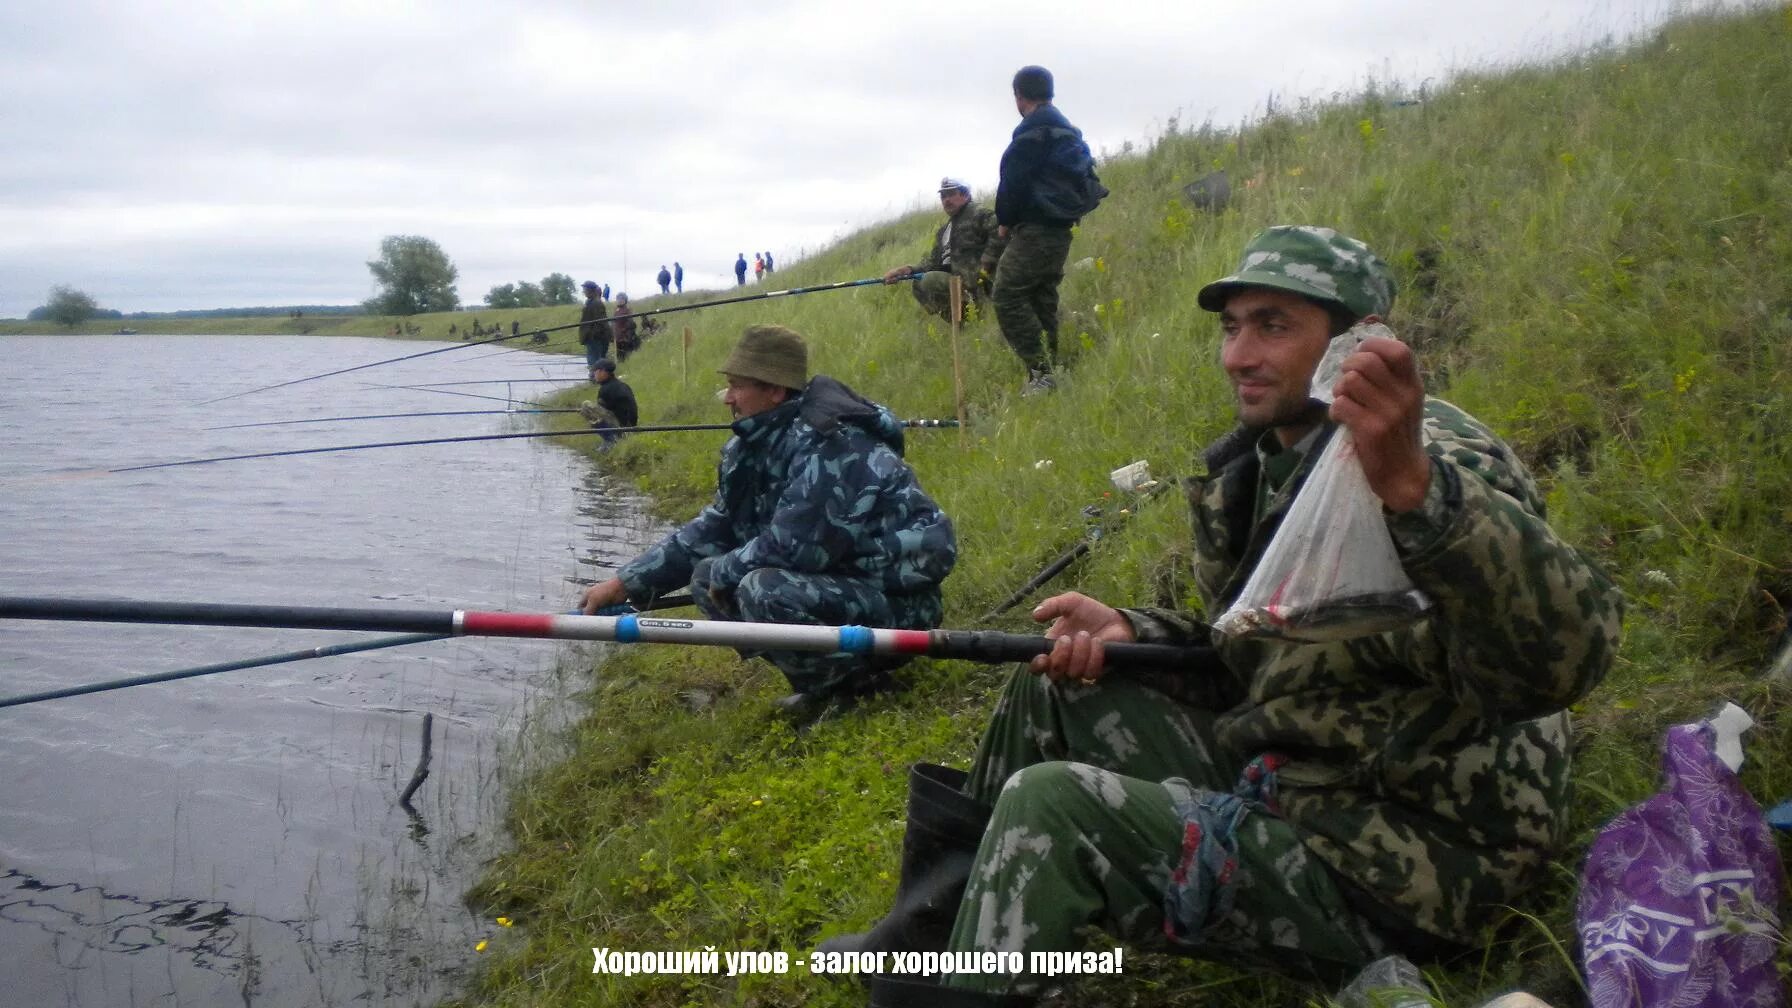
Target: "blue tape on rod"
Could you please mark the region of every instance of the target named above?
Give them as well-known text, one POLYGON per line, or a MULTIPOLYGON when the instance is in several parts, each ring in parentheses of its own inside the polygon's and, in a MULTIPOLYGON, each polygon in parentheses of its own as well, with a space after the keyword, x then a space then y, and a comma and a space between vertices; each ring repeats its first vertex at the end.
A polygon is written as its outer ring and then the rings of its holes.
POLYGON ((616 641, 622 643, 636 643, 640 638, 640 632, 637 616, 630 615, 618 618, 616 629, 616 641))
POLYGON ((842 626, 839 631, 840 650, 847 653, 858 654, 872 653, 875 637, 871 629, 861 626, 842 626))

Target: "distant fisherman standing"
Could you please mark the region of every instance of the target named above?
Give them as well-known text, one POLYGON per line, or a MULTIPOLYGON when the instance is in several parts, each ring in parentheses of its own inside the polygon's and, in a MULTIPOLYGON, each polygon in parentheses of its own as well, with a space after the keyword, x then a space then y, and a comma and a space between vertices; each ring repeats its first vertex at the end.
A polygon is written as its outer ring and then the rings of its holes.
POLYGON ((1004 338, 1029 369, 1023 394, 1031 395, 1052 390, 1058 345, 1059 288, 1072 239, 1071 228, 1108 193, 1094 174, 1092 158, 1081 134, 1052 103, 1055 89, 1051 73, 1041 66, 1026 66, 1015 74, 1012 84, 1016 109, 1022 117, 1000 162, 1000 181, 995 208, 1001 235, 1010 239, 995 276, 991 300, 1004 338))
POLYGON ((581 342, 585 348, 588 368, 594 367, 599 360, 608 356, 611 339, 606 310, 599 285, 592 281, 585 281, 582 286, 586 299, 581 311, 579 332, 581 342))
MULTIPOLYGON (((912 469, 902 459, 902 426, 892 413, 825 375, 808 378, 806 345, 797 333, 776 325, 749 326, 723 367, 735 435, 723 448, 715 499, 696 518, 583 594, 580 605, 587 614, 628 599, 642 605, 687 584, 699 608, 710 619, 819 625, 851 625, 926 629, 938 626, 944 615, 940 584, 956 563, 956 541, 950 520, 921 488, 912 469)), ((769 651, 762 655, 780 669, 797 692, 779 702, 781 710, 800 721, 898 686, 889 673, 907 658, 769 651)))

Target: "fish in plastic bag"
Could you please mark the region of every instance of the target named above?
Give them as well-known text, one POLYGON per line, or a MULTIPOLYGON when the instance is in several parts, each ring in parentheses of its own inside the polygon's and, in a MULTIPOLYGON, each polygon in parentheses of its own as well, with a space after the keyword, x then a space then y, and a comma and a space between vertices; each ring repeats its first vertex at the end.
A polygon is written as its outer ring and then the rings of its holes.
MULTIPOLYGON (((1322 642, 1353 638, 1399 628, 1422 616, 1432 603, 1406 576, 1383 516, 1382 505, 1369 486, 1349 431, 1340 427, 1328 441, 1238 598, 1213 625, 1227 635, 1269 637, 1302 642, 1322 642)), ((1329 405, 1344 362, 1365 338, 1395 338, 1387 326, 1371 321, 1355 325, 1331 341, 1312 378, 1309 396, 1329 405)))

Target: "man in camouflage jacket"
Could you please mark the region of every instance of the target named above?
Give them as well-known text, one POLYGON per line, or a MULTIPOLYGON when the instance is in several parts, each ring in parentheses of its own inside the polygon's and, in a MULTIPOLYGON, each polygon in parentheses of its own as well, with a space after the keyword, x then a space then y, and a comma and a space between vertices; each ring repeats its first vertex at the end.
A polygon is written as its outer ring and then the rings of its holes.
POLYGON ((950 307, 949 277, 956 275, 961 279, 965 297, 981 304, 1008 240, 999 234, 994 211, 978 205, 971 199, 969 185, 948 176, 940 181, 939 195, 942 207, 949 216, 936 233, 932 248, 918 264, 893 268, 884 275, 885 284, 893 284, 920 273, 912 288, 916 299, 928 312, 949 319, 950 307))
MULTIPOLYGON (((828 375, 808 377, 806 347, 799 335, 780 326, 749 326, 723 369, 729 385, 725 398, 736 418, 719 465, 716 497, 698 516, 582 596, 585 613, 629 599, 642 606, 675 589, 689 586, 700 609, 711 619, 828 625, 856 624, 917 629, 938 627, 944 613, 940 585, 956 561, 956 539, 950 520, 921 488, 913 470, 902 460, 903 426, 888 409, 863 399, 828 375)), ((903 662, 898 659, 772 651, 763 654, 784 673, 798 693, 782 703, 794 715, 893 687, 888 671, 903 662)))
MULTIPOLYGON (((1617 646, 1622 602, 1605 576, 1549 528, 1541 495, 1509 446, 1455 406, 1425 397, 1413 356, 1398 340, 1368 338, 1344 363, 1330 411, 1306 397, 1311 376, 1332 335, 1390 310, 1395 290, 1386 266, 1363 244, 1325 228, 1273 227, 1254 238, 1237 272, 1201 289, 1199 304, 1223 318, 1221 361, 1234 385, 1241 427, 1207 452, 1208 475, 1184 482, 1193 515, 1196 585, 1206 613, 1221 613, 1239 594, 1328 438, 1348 428, 1405 572, 1433 606, 1408 627, 1325 643, 1224 637, 1183 612, 1115 609, 1075 592, 1047 600, 1033 612, 1059 644, 1010 679, 961 792, 968 807, 993 805, 948 941, 953 953, 1078 951, 1077 929, 1095 924, 1134 943, 1331 982, 1391 951, 1427 958, 1473 944, 1536 876, 1565 836, 1570 778, 1569 706, 1585 696, 1607 670, 1617 646), (1215 647, 1212 665, 1165 674, 1103 669, 1102 644, 1132 640, 1215 647)), ((1042 977, 1002 971, 948 975, 950 1003, 997 1003, 994 995, 1037 992, 1042 977)), ((878 1004, 906 1003, 919 993, 891 977, 878 1004)))

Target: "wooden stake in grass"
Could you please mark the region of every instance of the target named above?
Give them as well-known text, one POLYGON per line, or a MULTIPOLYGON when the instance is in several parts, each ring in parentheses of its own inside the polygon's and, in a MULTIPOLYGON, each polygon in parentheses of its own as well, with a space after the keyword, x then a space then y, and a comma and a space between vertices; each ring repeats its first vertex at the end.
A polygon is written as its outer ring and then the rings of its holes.
POLYGON ((950 277, 950 333, 953 364, 956 417, 959 422, 959 439, 961 450, 964 446, 964 431, 966 419, 962 365, 960 350, 960 332, 964 301, 963 281, 956 273, 950 277))

